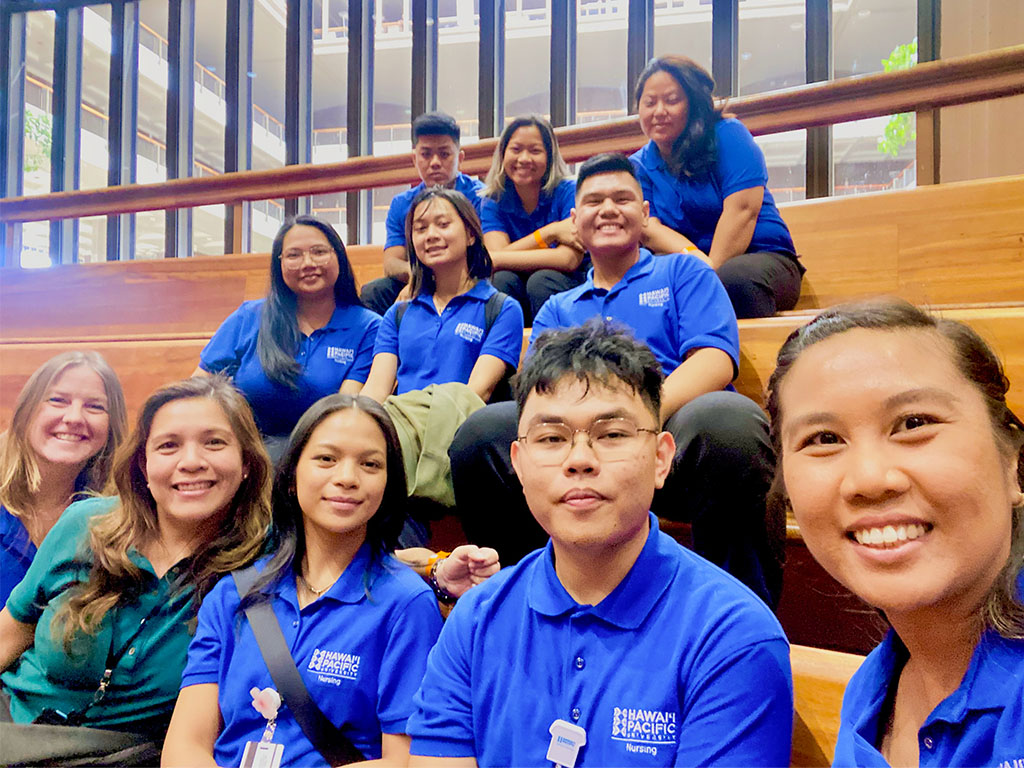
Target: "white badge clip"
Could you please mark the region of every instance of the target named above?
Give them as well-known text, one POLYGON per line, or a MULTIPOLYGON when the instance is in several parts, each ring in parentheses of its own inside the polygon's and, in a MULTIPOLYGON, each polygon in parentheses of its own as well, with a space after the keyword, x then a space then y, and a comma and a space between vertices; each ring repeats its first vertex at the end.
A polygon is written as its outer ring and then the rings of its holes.
POLYGON ((586 744, 586 731, 581 727, 561 719, 556 719, 549 727, 549 732, 552 736, 547 753, 546 759, 563 768, 574 768, 580 748, 586 744))
POLYGON ((250 741, 246 743, 240 768, 279 768, 282 759, 283 745, 271 741, 276 728, 276 716, 282 702, 280 695, 272 688, 259 689, 254 687, 249 691, 253 699, 252 705, 267 721, 260 742, 250 741))

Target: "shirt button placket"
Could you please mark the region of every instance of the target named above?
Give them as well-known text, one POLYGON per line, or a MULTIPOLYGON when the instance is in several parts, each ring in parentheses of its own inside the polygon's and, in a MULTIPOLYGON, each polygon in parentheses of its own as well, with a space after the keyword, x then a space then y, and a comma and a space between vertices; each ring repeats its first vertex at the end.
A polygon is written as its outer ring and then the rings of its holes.
POLYGON ((585 659, 581 656, 576 656, 574 663, 576 670, 583 670, 585 666, 585 659))
POLYGON ((574 707, 571 712, 572 721, 576 722, 580 720, 581 715, 581 711, 578 707, 574 707))

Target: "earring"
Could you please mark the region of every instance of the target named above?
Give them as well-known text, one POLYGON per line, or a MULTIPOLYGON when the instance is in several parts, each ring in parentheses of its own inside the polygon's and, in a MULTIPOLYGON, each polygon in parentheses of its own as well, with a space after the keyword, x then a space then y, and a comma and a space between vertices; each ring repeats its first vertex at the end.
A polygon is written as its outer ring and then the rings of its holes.
POLYGON ((1011 505, 1015 508, 1024 507, 1024 491, 1018 491, 1016 501, 1011 505))

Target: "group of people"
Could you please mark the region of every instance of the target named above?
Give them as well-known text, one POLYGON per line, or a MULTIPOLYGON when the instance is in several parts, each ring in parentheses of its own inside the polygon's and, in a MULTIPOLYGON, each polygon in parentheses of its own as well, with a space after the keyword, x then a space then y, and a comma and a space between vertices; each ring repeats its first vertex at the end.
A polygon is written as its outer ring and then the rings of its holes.
POLYGON ((802 271, 765 184, 764 161, 743 126, 714 108, 708 74, 683 58, 652 60, 636 87, 641 126, 651 142, 631 158, 606 153, 587 160, 570 181, 546 120, 521 117, 502 134, 485 187, 458 172, 458 127, 443 115, 422 116, 413 125, 414 161, 425 183, 396 198, 389 213, 385 278, 357 291, 343 242, 329 225, 311 216, 288 221, 273 243, 269 295, 233 312, 203 351, 195 377, 154 392, 127 438, 124 398, 115 374, 95 353, 65 353, 45 364, 25 385, 0 448, 0 552, 5 606, 0 615, 0 754, 3 763, 69 762, 90 750, 133 764, 191 765, 322 765, 378 759, 399 765, 786 765, 789 759, 794 704, 787 640, 772 611, 781 590, 785 519, 791 511, 813 556, 841 583, 883 613, 892 630, 853 678, 844 701, 836 765, 1013 765, 1024 753, 1024 425, 1006 405, 1007 384, 997 357, 970 328, 892 300, 834 307, 789 336, 768 387, 768 415, 730 387, 740 365, 736 317, 792 307, 802 271), (419 497, 453 507, 472 543, 444 554, 408 549, 411 501, 419 497), (658 517, 692 521, 692 553, 658 530, 658 517), (64 744, 54 729, 90 734, 91 747, 64 744), (530 349, 519 367, 524 318, 531 321, 530 349), (439 604, 458 603, 443 626, 439 604))

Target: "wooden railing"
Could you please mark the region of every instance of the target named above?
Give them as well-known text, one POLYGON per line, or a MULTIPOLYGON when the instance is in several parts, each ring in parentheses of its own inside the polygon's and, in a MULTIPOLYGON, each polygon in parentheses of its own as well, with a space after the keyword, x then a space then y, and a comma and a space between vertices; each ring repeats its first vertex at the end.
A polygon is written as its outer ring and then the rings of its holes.
MULTIPOLYGON (((728 106, 754 134, 767 134, 907 111, 924 110, 1024 93, 1024 45, 953 59, 926 63, 898 72, 852 77, 819 84, 811 84, 760 95, 731 99, 728 106)), ((417 182, 410 153, 380 157, 359 157, 332 164, 288 166, 271 170, 230 173, 212 177, 181 179, 158 184, 121 186, 0 200, 0 222, 35 221, 158 210, 352 191, 417 182)), ((572 163, 602 151, 633 151, 645 143, 636 117, 602 123, 565 127, 557 131, 563 156, 572 163)), ((465 173, 482 174, 488 167, 497 140, 487 139, 466 147, 465 173)))

